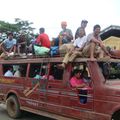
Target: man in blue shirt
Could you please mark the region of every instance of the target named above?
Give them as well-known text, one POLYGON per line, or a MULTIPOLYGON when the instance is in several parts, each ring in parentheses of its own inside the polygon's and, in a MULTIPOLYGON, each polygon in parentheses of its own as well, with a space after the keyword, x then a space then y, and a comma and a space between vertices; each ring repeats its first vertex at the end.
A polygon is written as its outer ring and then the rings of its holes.
POLYGON ((9 33, 8 36, 8 38, 1 43, 1 49, 3 52, 0 57, 1 58, 6 57, 4 56, 9 56, 13 54, 17 51, 16 50, 16 39, 13 38, 13 33, 9 33), (11 54, 11 53, 12 53, 12 54, 11 54))

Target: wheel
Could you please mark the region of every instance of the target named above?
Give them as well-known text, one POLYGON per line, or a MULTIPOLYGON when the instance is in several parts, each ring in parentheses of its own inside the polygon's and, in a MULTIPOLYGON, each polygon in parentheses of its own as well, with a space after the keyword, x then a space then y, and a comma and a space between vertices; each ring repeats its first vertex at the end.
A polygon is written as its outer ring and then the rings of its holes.
POLYGON ((9 97, 8 98, 6 102, 7 111, 9 116, 13 118, 17 118, 21 116, 21 114, 20 105, 16 96, 13 95, 9 97))
POLYGON ((113 115, 112 120, 120 120, 120 111, 117 112, 113 115))

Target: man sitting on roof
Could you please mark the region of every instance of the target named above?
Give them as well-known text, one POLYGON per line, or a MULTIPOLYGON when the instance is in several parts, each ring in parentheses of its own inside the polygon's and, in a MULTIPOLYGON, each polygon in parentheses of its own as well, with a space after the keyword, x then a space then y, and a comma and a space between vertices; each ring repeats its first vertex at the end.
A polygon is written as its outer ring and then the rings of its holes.
POLYGON ((40 31, 40 35, 37 37, 36 42, 37 44, 43 47, 50 48, 50 41, 48 36, 45 32, 45 28, 40 28, 39 33, 40 31))
POLYGON ((66 45, 70 44, 72 39, 73 39, 73 35, 71 29, 68 29, 67 26, 67 22, 66 21, 62 21, 61 24, 62 31, 60 32, 57 38, 53 38, 52 43, 52 45, 51 50, 55 48, 56 46, 59 50, 59 53, 64 54, 62 53, 66 53, 67 50, 66 50, 68 46, 66 48, 66 45))
POLYGON ((87 37, 87 42, 83 50, 83 52, 84 56, 88 56, 86 57, 90 56, 90 58, 92 61, 95 60, 96 55, 99 55, 99 59, 100 58, 104 57, 104 53, 109 56, 110 56, 109 52, 108 52, 103 44, 101 39, 99 35, 100 33, 100 27, 101 29, 100 25, 95 25, 93 29, 93 33, 89 34, 87 37))
POLYGON ((62 20, 61 25, 62 31, 60 32, 57 38, 53 38, 53 42, 54 46, 61 46, 61 45, 66 43, 70 43, 73 38, 73 35, 71 30, 66 28, 67 26, 67 22, 63 21, 62 20))
POLYGON ((25 35, 22 33, 19 37, 17 41, 17 47, 18 55, 20 55, 20 56, 26 53, 26 41, 27 43, 25 35))
POLYGON ((4 58, 5 56, 9 56, 14 54, 16 51, 16 39, 13 39, 13 33, 9 33, 8 36, 8 38, 1 43, 1 48, 3 52, 0 57, 0 58, 4 58))
POLYGON ((64 67, 69 63, 67 62, 72 62, 76 57, 81 56, 82 56, 82 51, 86 43, 86 39, 87 40, 85 35, 85 31, 84 28, 80 28, 79 31, 79 37, 76 39, 71 47, 73 47, 68 51, 70 52, 66 53, 65 58, 64 56, 63 63, 59 66, 64 67))
MULTIPOLYGON (((79 36, 79 32, 81 27, 85 30, 86 26, 87 26, 88 22, 87 20, 82 20, 81 23, 80 27, 78 27, 75 33, 75 38, 76 40, 79 36)), ((86 36, 86 33, 85 34, 86 36)))
POLYGON ((38 55, 44 55, 48 53, 50 49, 50 41, 48 36, 45 32, 45 28, 40 28, 40 34, 37 38, 35 42, 37 44, 35 45, 34 46, 33 54, 38 55))

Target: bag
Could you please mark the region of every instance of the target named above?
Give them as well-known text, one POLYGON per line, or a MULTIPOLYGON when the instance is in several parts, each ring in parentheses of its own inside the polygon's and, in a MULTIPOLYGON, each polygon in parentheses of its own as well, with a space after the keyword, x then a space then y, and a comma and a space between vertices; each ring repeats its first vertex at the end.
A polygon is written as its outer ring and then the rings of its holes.
POLYGON ((59 53, 59 46, 54 46, 50 48, 50 52, 51 56, 58 55, 59 53))
POLYGON ((34 49, 35 55, 47 55, 49 53, 50 49, 45 47, 42 47, 34 45, 34 49))

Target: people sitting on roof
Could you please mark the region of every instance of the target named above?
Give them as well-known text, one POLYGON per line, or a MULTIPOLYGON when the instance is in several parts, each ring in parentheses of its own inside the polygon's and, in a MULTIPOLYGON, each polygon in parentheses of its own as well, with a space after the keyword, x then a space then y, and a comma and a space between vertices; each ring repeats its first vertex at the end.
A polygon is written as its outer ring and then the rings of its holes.
POLYGON ((39 55, 44 55, 48 53, 50 49, 50 41, 48 36, 45 32, 45 28, 40 28, 40 34, 37 38, 35 42, 36 42, 36 45, 34 45, 34 53, 32 54, 39 55))
POLYGON ((65 68, 65 66, 69 63, 67 62, 71 62, 77 57, 81 57, 82 55, 82 51, 87 41, 87 39, 85 35, 85 31, 84 28, 80 28, 79 31, 79 36, 74 42, 71 47, 71 48, 66 54, 61 65, 60 66, 64 68, 65 68))
POLYGON ((19 56, 20 54, 20 56, 24 54, 26 54, 27 50, 26 47, 27 49, 26 45, 26 41, 27 42, 24 34, 22 33, 19 37, 17 41, 17 51, 19 56))
POLYGON ((57 38, 53 38, 53 42, 54 46, 61 46, 61 45, 66 43, 70 43, 73 38, 73 35, 71 30, 67 28, 67 22, 66 21, 62 21, 61 24, 62 31, 60 32, 57 38))
POLYGON ((95 25, 93 29, 93 33, 89 34, 87 37, 87 41, 85 46, 83 50, 83 55, 87 57, 90 57, 91 61, 94 61, 97 56, 100 58, 104 57, 104 53, 109 56, 110 56, 110 55, 106 48, 103 44, 101 39, 99 35, 100 33, 100 29, 101 29, 100 25, 95 25))
POLYGON ((0 55, 0 58, 3 58, 7 56, 11 56, 15 54, 16 50, 16 39, 13 38, 13 33, 8 33, 8 38, 3 41, 0 46, 3 53, 0 55))
POLYGON ((50 41, 48 36, 45 32, 45 28, 40 28, 39 31, 40 33, 36 40, 36 44, 37 44, 43 47, 50 48, 50 41))
POLYGON ((28 46, 27 53, 30 54, 34 53, 34 48, 33 47, 36 43, 36 39, 38 36, 39 35, 35 35, 31 34, 30 44, 28 46))
POLYGON ((59 53, 61 54, 66 52, 66 44, 72 43, 71 42, 72 39, 73 41, 73 35, 71 30, 67 28, 67 22, 66 21, 62 21, 61 24, 62 31, 60 32, 57 38, 53 38, 52 43, 51 51, 53 48, 53 51, 55 47, 57 51, 57 49, 59 49, 59 53))
MULTIPOLYGON (((85 30, 86 27, 88 22, 87 20, 82 20, 81 23, 80 27, 78 27, 75 33, 75 38, 76 40, 79 36, 80 38, 79 34, 79 30, 80 32, 81 27, 85 30)), ((86 36, 86 33, 85 34, 86 36)))

